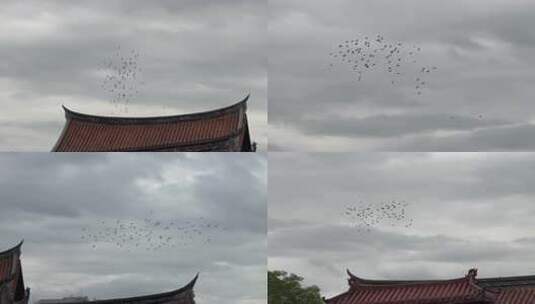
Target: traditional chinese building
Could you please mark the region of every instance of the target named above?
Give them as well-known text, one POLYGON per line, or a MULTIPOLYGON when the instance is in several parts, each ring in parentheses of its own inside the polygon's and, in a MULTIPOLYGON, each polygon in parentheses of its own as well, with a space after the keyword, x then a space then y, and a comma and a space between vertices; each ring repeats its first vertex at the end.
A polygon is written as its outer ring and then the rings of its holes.
POLYGON ((195 304, 193 288, 198 277, 198 275, 186 285, 178 289, 172 291, 161 293, 141 296, 133 297, 89 301, 86 297, 80 298, 67 298, 56 300, 41 300, 36 304, 195 304))
POLYGON ((447 280, 410 280, 404 281, 382 280, 373 280, 363 279, 355 276, 348 271, 349 290, 337 296, 324 300, 328 304, 437 304, 535 304, 535 276, 502 277, 494 278, 477 278, 477 269, 471 269, 465 277, 447 280))
POLYGON ((21 241, 19 244, 12 248, 2 252, 0 252, 0 304, 27 304, 29 297, 29 288, 25 288, 24 280, 22 271, 21 260, 21 247, 23 242, 21 241))
POLYGON ((64 107, 66 122, 62 132, 52 151, 57 152, 113 152, 148 151, 193 151, 252 152, 256 149, 255 144, 251 141, 246 113, 248 97, 233 105, 223 108, 205 112, 181 115, 152 117, 116 117, 91 115, 75 112, 64 107))

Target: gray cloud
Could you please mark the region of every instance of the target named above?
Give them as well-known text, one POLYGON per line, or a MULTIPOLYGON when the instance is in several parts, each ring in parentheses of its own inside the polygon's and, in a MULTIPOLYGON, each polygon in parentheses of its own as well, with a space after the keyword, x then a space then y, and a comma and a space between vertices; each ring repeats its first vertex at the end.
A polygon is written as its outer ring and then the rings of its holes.
POLYGON ((372 116, 361 119, 351 119, 333 116, 323 119, 305 120, 301 126, 303 132, 307 134, 328 135, 335 131, 338 135, 351 137, 355 135, 375 137, 390 137, 401 136, 410 133, 416 133, 436 130, 438 128, 444 130, 471 130, 487 126, 494 126, 504 122, 494 120, 490 121, 483 121, 475 117, 446 117, 440 114, 428 115, 414 115, 409 114, 393 116, 383 115, 372 116))
POLYGON ((0 210, 1 248, 8 248, 24 237, 23 264, 26 283, 32 290, 32 300, 78 295, 100 298, 123 297, 170 290, 184 285, 199 271, 201 276, 196 287, 198 303, 265 303, 266 225, 266 163, 263 154, 244 156, 225 154, 81 154, 3 153, 0 157, 0 210), (93 225, 101 220, 142 220, 152 211, 156 220, 182 222, 202 217, 225 226, 227 230, 213 236, 214 240, 209 244, 193 243, 177 247, 152 251, 122 249, 106 243, 99 243, 96 250, 81 238, 81 228, 93 225))
POLYGON ((24 2, 6 1, 3 6, 0 24, 0 54, 4 60, 0 65, 0 104, 4 110, 0 118, 0 124, 11 124, 10 128, 0 133, 0 149, 10 151, 33 150, 50 151, 64 123, 61 103, 80 111, 99 114, 130 115, 151 115, 194 112, 218 108, 238 101, 251 92, 249 115, 254 139, 260 143, 260 148, 265 149, 266 145, 266 3, 262 1, 142 1, 94 1, 90 3, 77 3, 57 0, 44 3, 37 1, 24 2), (139 62, 146 85, 140 86, 141 94, 130 104, 129 113, 119 111, 107 101, 112 98, 99 86, 104 77, 98 71, 99 63, 111 57, 119 44, 124 49, 137 49, 141 54, 139 62), (41 124, 48 124, 50 128, 40 128, 41 124))
POLYGON ((269 97, 270 142, 276 150, 339 151, 373 150, 388 151, 436 151, 531 150, 532 113, 535 109, 532 102, 535 61, 531 55, 535 46, 532 29, 535 5, 528 1, 473 1, 468 4, 463 1, 450 1, 446 4, 430 1, 415 0, 400 2, 388 0, 358 2, 345 0, 324 3, 296 1, 270 1, 269 97), (428 79, 429 86, 420 97, 413 92, 412 84, 403 82, 395 87, 380 73, 367 75, 358 85, 354 76, 341 65, 330 69, 328 54, 338 42, 362 35, 374 35, 380 33, 388 39, 419 45, 423 51, 419 62, 438 66, 439 70, 428 79), (452 115, 461 121, 456 126, 448 120, 452 115), (508 134, 507 141, 502 137, 505 128, 508 134), (381 117, 390 118, 381 123, 381 117))
POLYGON ((535 126, 528 124, 519 124, 521 125, 501 126, 497 126, 487 129, 480 129, 469 132, 456 135, 449 135, 437 137, 427 136, 423 136, 419 138, 412 138, 384 147, 387 149, 403 151, 407 151, 420 150, 424 149, 430 151, 443 151, 448 150, 453 152, 457 151, 462 152, 470 149, 480 151, 530 151, 535 148, 534 143, 531 138, 535 131, 535 126))
POLYGON ((325 296, 332 296, 347 289, 345 269, 361 277, 381 279, 432 279, 462 277, 471 266, 479 268, 481 277, 532 274, 534 270, 532 254, 535 249, 532 232, 535 227, 531 219, 535 213, 535 208, 532 203, 535 197, 533 179, 535 153, 509 153, 300 153, 279 153, 270 155, 269 186, 269 200, 268 267, 297 273, 305 277, 305 283, 318 285, 325 296), (413 227, 407 228, 379 225, 368 233, 358 233, 343 215, 346 206, 360 202, 375 203, 393 200, 409 202, 407 213, 414 221, 413 227))

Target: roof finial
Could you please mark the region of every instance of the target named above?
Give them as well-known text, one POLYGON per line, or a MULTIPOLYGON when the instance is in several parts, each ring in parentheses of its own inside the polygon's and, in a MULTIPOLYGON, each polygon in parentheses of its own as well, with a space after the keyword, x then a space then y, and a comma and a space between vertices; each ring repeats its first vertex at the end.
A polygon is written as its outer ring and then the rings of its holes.
POLYGON ((250 91, 245 97, 245 98, 240 101, 240 103, 245 102, 247 102, 250 97, 251 93, 250 95, 250 91))
POLYGON ((189 288, 193 288, 193 287, 195 284, 199 276, 199 272, 197 272, 197 273, 193 279, 186 285, 189 288))
POLYGON ((475 279, 476 275, 477 277, 477 272, 478 272, 477 268, 470 268, 466 276, 468 278, 475 279))
POLYGON ((361 279, 356 276, 349 271, 349 269, 346 269, 346 271, 349 276, 348 283, 350 287, 350 288, 354 288, 360 286, 362 282, 361 283, 361 279))
POLYGON ((16 252, 20 255, 20 249, 23 243, 24 243, 24 239, 22 239, 18 244, 11 248, 0 252, 0 255, 9 254, 16 252))

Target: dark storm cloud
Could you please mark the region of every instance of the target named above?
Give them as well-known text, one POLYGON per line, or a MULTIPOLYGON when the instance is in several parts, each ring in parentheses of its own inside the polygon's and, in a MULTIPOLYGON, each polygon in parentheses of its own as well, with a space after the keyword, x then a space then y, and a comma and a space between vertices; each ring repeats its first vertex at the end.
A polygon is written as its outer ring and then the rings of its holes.
POLYGON ((534 169, 535 153, 401 153, 303 154, 281 153, 270 157, 269 184, 269 203, 268 264, 270 269, 283 269, 304 276, 306 284, 318 284, 325 296, 331 296, 347 289, 345 269, 349 268, 355 274, 366 278, 389 279, 455 278, 463 276, 470 267, 478 267, 482 277, 533 274, 535 270, 532 266, 535 247, 533 236, 535 208, 532 203, 535 198, 534 169), (378 203, 393 200, 408 202, 407 215, 415 221, 411 228, 380 225, 368 232, 357 232, 343 215, 346 206, 359 203, 378 203))
POLYGON ((1 150, 50 150, 61 129, 64 119, 60 105, 65 104, 77 110, 100 114, 133 115, 152 115, 181 113, 207 110, 225 106, 238 101, 250 92, 249 115, 254 138, 265 150, 266 106, 266 3, 262 1, 160 1, 94 1, 86 3, 77 3, 69 1, 32 1, 28 2, 6 1, 3 5, 0 24, 0 54, 4 60, 0 65, 0 103, 4 109, 0 123, 14 125, 9 129, 3 129, 0 135, 1 150), (125 52, 133 48, 141 53, 138 63, 141 68, 144 85, 139 85, 140 94, 130 105, 129 113, 119 112, 108 102, 111 98, 100 86, 104 76, 98 69, 102 61, 112 58, 119 44, 125 52), (44 123, 51 124, 55 128, 43 129, 38 126, 44 123))
POLYGON ((502 130, 507 129, 509 137, 528 139, 533 137, 533 132, 524 132, 532 127, 534 106, 532 102, 535 60, 532 55, 535 44, 535 37, 531 30, 535 23, 531 17, 535 11, 535 5, 529 1, 453 1, 443 2, 414 0, 400 2, 388 0, 372 1, 356 1, 340 0, 328 3, 296 0, 292 1, 270 1, 270 41, 269 90, 270 142, 278 150, 351 151, 360 150, 449 151, 502 150, 532 150, 532 139, 510 144, 503 139, 502 130), (329 54, 339 42, 365 35, 373 36, 381 33, 385 38, 421 46, 423 51, 419 59, 422 64, 432 63, 440 68, 428 80, 429 85, 419 97, 413 92, 414 88, 410 82, 393 86, 381 73, 365 75, 363 81, 357 83, 354 75, 338 64, 329 69, 329 54), (463 120, 459 128, 449 125, 450 116, 463 120), (389 136, 392 125, 399 126, 403 121, 405 125, 389 136), (375 122, 375 118, 385 116, 385 124, 375 122), (471 119, 481 120, 470 124, 471 119), (452 130, 463 131, 447 134, 452 130))
POLYGON ((32 290, 32 300, 79 295, 101 298, 133 296, 175 289, 185 284, 199 271, 201 275, 196 288, 198 303, 265 303, 266 212, 266 164, 264 155, 235 156, 228 154, 90 154, 3 153, 0 157, 0 222, 0 248, 8 248, 24 237, 23 264, 26 283, 32 290), (102 219, 113 223, 117 218, 124 221, 143 220, 152 212, 155 219, 166 222, 184 223, 202 217, 227 229, 213 236, 213 241, 205 245, 195 243, 152 251, 140 250, 127 250, 105 243, 98 243, 96 250, 81 237, 83 227, 90 227, 102 219))

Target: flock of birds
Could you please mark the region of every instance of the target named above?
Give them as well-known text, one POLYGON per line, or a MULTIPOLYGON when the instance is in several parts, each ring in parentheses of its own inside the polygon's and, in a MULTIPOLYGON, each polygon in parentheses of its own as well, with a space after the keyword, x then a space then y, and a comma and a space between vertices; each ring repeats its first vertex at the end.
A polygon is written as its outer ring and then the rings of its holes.
POLYGON ((106 74, 101 84, 101 88, 105 90, 111 97, 110 101, 118 110, 122 110, 127 113, 128 111, 128 105, 134 98, 140 94, 139 86, 145 84, 141 76, 142 70, 138 63, 140 53, 135 50, 123 51, 119 45, 114 53, 113 57, 107 60, 103 61, 99 70, 104 71, 106 74))
POLYGON ((345 40, 337 45, 336 49, 329 54, 333 60, 328 64, 332 67, 338 62, 349 66, 356 75, 356 80, 361 81, 364 74, 378 70, 383 70, 389 75, 391 84, 393 85, 407 79, 413 83, 416 94, 420 96, 428 84, 427 77, 439 67, 418 65, 418 54, 422 51, 421 47, 414 45, 410 45, 400 42, 394 42, 386 40, 383 36, 378 34, 374 37, 370 37, 366 36, 349 40, 345 40))
POLYGON ((358 232, 370 232, 372 228, 382 225, 388 225, 394 227, 401 227, 408 228, 413 225, 413 220, 407 213, 406 208, 410 205, 406 202, 393 200, 388 202, 382 202, 378 204, 369 203, 367 204, 360 202, 356 205, 346 207, 344 211, 344 215, 358 232))
POLYGON ((99 220, 96 224, 89 227, 82 227, 80 239, 83 241, 88 242, 93 249, 97 249, 100 245, 110 244, 120 248, 131 250, 138 249, 149 251, 156 251, 161 249, 187 246, 195 244, 202 245, 212 242, 215 233, 227 230, 222 225, 208 221, 205 217, 200 217, 194 220, 188 220, 180 223, 172 221, 166 222, 154 219, 153 212, 142 221, 115 219, 111 221, 99 220))

